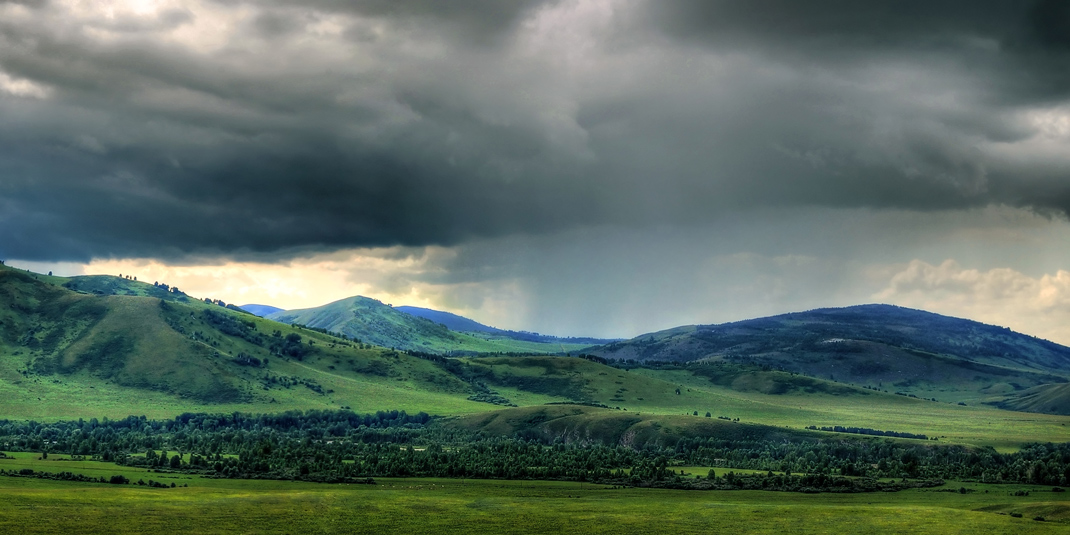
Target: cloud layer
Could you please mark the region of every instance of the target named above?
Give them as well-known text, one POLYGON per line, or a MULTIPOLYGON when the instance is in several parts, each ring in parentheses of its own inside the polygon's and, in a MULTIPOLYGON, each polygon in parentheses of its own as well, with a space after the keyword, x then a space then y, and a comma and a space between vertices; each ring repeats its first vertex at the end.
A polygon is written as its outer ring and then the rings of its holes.
POLYGON ((893 276, 888 286, 873 297, 879 300, 982 321, 1011 328, 1064 343, 1070 342, 1066 326, 1070 313, 1070 271, 1059 270, 1054 273, 1033 277, 1009 268, 998 268, 985 271, 964 268, 951 259, 937 265, 915 260, 893 276))
POLYGON ((392 302, 445 308, 497 326, 573 335, 627 336, 679 324, 728 321, 801 309, 880 300, 1000 323, 1067 343, 1066 274, 1070 258, 1070 43, 1070 6, 1059 0, 951 2, 644 0, 265 1, 217 0, 0 0, 0 259, 18 259, 42 270, 132 273, 178 285, 196 295, 293 307, 313 306, 358 292, 392 302))
POLYGON ((1070 208, 1070 73, 1070 13, 1063 2, 863 2, 558 1, 360 2, 244 2, 178 1, 96 3, 46 0, 0 4, 0 255, 35 260, 150 257, 189 262, 207 256, 268 260, 347 247, 446 246, 519 235, 544 235, 603 226, 640 229, 662 225, 711 226, 725 213, 798 206, 929 211, 1005 205, 1064 215, 1070 208))

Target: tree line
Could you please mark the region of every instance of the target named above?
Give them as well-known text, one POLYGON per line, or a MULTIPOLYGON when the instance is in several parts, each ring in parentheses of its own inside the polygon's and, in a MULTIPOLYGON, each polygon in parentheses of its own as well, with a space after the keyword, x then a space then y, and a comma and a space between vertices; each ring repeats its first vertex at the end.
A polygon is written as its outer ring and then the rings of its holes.
POLYGON ((686 437, 669 444, 647 444, 639 448, 598 442, 569 443, 525 431, 513 436, 497 436, 457 428, 424 413, 408 414, 399 410, 360 415, 349 411, 309 411, 265 415, 229 414, 184 414, 170 420, 151 420, 144 417, 54 422, 0 421, 0 450, 68 454, 126 465, 195 473, 213 477, 291 479, 358 482, 375 477, 433 477, 570 480, 634 486, 665 486, 679 488, 760 488, 772 490, 835 491, 896 490, 880 484, 879 478, 910 478, 909 487, 948 479, 994 483, 1024 483, 1067 486, 1070 482, 1070 444, 1031 444, 1014 453, 1000 453, 993 449, 844 437, 783 439, 686 437), (678 472, 680 466, 712 466, 716 472, 696 477, 678 472), (764 474, 738 475, 732 469, 760 470, 764 474))

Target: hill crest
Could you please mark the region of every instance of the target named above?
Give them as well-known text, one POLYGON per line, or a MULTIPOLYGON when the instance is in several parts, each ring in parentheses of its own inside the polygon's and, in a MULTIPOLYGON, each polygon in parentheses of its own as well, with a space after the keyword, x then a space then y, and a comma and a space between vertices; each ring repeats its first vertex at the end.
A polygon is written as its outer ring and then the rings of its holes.
POLYGON ((877 304, 837 308, 825 308, 715 325, 693 325, 645 334, 630 340, 608 344, 592 350, 591 354, 613 360, 690 362, 695 361, 718 361, 760 365, 845 382, 873 386, 927 397, 937 392, 966 391, 997 397, 1043 384, 1066 382, 1070 371, 1070 347, 1011 331, 1010 329, 903 307, 877 304))
POLYGON ((456 332, 483 333, 502 336, 516 340, 550 344, 560 343, 596 345, 618 341, 615 339, 602 339, 590 337, 560 337, 525 331, 515 331, 492 327, 453 313, 420 307, 406 306, 395 306, 394 308, 405 313, 439 323, 456 332))

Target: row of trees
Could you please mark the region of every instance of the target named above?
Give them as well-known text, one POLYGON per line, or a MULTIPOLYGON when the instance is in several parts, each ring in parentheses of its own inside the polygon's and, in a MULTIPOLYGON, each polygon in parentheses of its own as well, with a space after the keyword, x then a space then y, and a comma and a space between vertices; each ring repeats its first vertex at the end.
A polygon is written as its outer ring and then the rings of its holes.
POLYGON ((66 453, 150 468, 189 471, 222 477, 289 478, 334 481, 373 477, 446 477, 583 480, 617 484, 675 486, 682 488, 741 488, 877 490, 873 482, 844 482, 841 478, 910 478, 918 481, 947 479, 1061 485, 1070 484, 1070 444, 1032 444, 1015 453, 999 453, 993 449, 842 437, 784 439, 687 437, 670 444, 649 443, 637 449, 614 444, 553 442, 536 433, 522 433, 512 437, 490 436, 452 427, 423 413, 411 415, 399 410, 360 415, 347 411, 313 411, 254 416, 237 413, 226 415, 185 414, 168 421, 132 417, 121 420, 84 420, 46 423, 0 421, 0 447, 9 450, 66 453), (713 466, 725 474, 714 478, 683 477, 673 466, 713 466), (767 472, 766 479, 733 483, 724 479, 730 469, 753 469, 767 472))

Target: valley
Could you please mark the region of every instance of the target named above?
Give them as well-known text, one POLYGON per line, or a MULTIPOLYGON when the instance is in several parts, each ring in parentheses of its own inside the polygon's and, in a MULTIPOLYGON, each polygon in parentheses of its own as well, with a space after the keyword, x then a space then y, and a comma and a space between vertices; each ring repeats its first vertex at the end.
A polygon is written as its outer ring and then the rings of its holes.
MULTIPOLYGON (((891 532, 902 528, 886 511, 908 509, 923 517, 953 516, 978 529, 1046 532, 1049 526, 1070 522, 1070 508, 1050 486, 1070 482, 1070 468, 1057 453, 1038 470, 1032 460, 1049 446, 1070 444, 1062 347, 952 318, 920 338, 908 336, 921 312, 868 307, 850 312, 860 320, 821 310, 818 322, 800 313, 774 323, 685 328, 565 351, 458 351, 429 340, 547 346, 487 332, 461 333, 363 297, 340 301, 318 312, 277 311, 264 318, 215 300, 194 298, 170 286, 111 276, 51 277, 0 266, 0 423, 9 427, 0 440, 0 466, 51 474, 64 467, 76 477, 113 471, 133 480, 146 456, 130 443, 179 454, 151 477, 189 487, 158 489, 0 474, 0 495, 30 508, 64 506, 90 527, 89 502, 155 507, 164 492, 184 497, 166 514, 183 518, 191 507, 210 512, 221 499, 240 508, 279 503, 283 496, 338 514, 334 491, 377 511, 395 508, 381 501, 385 496, 418 509, 450 511, 444 518, 471 522, 455 505, 500 502, 530 515, 555 500, 587 500, 604 517, 628 510, 636 526, 667 514, 666 532, 688 530, 684 515, 649 501, 666 492, 705 511, 714 503, 720 508, 703 525, 746 507, 772 508, 798 523, 829 515, 838 522, 873 514, 891 532), (185 421, 243 421, 273 414, 260 428, 182 430, 185 421), (397 413, 420 416, 407 424, 359 424, 397 413), (804 498, 803 489, 828 494, 851 488, 860 497, 804 498), (313 481, 355 481, 374 476, 377 485, 321 486, 313 481), (394 348, 354 335, 381 328, 394 348), (955 332, 973 341, 958 355, 948 353, 955 332), (106 502, 82 501, 79 495, 97 487, 106 502), (1046 519, 1042 522, 1008 515, 1021 511, 1046 519), (319 418, 342 423, 317 430, 319 418), (966 460, 986 458, 984 472, 966 460), (442 475, 476 478, 467 485, 442 475), (296 442, 304 449, 281 457, 296 442), (214 469, 194 459, 216 459, 214 469), (970 487, 961 499, 951 490, 970 487), (1030 498, 1009 500, 1019 490, 1030 498), (898 319, 881 324, 880 314, 898 319)), ((374 525, 383 515, 337 515, 335 528, 374 525)), ((0 514, 0 527, 26 521, 19 508, 0 514)), ((285 507, 277 512, 322 528, 320 516, 304 517, 285 507)), ((246 522, 271 522, 274 504, 261 515, 242 513, 246 522)), ((778 530, 784 524, 754 520, 754 525, 778 530)), ((45 522, 43 533, 61 526, 45 522)))

